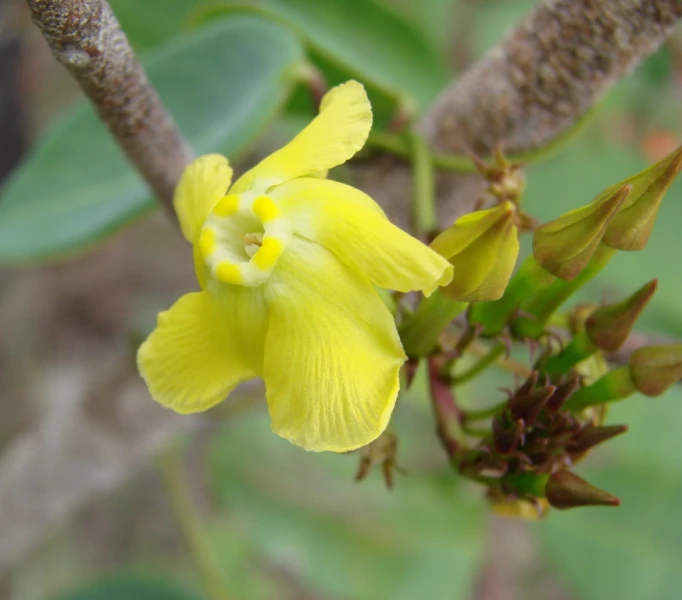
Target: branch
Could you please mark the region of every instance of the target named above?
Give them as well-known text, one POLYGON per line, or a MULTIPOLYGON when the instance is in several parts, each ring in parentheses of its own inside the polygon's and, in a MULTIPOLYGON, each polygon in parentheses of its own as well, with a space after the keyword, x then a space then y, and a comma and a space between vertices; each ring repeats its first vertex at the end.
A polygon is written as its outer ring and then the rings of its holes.
POLYGON ((116 18, 106 0, 27 0, 35 24, 39 27, 57 60, 66 67, 92 102, 100 116, 122 148, 129 160, 146 181, 169 214, 175 219, 172 202, 174 188, 184 168, 191 158, 188 146, 148 80, 116 18))
POLYGON ((616 83, 659 47, 682 16, 682 2, 678 0, 545 0, 497 46, 455 83, 445 90, 421 123, 421 130, 434 149, 443 152, 461 152, 468 148, 487 155, 501 142, 507 152, 514 153, 536 149, 549 143, 572 125, 616 83))
MULTIPOLYGON (((616 83, 659 47, 682 16, 682 0, 544 0, 505 39, 445 90, 420 122, 418 128, 434 152, 461 154, 471 150, 486 156, 500 143, 508 153, 530 151, 549 144, 573 125, 616 83)), ((404 228, 410 228, 410 171, 399 161, 385 160, 359 169, 359 184, 386 209, 392 219, 404 228)), ((448 223, 472 208, 483 188, 482 179, 476 175, 441 174, 438 180, 439 222, 448 223)))

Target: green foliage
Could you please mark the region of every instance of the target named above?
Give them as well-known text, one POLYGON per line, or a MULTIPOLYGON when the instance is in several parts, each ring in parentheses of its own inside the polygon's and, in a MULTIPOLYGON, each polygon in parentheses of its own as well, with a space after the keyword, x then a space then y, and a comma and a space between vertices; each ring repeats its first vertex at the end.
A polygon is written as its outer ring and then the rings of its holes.
MULTIPOLYGON (((390 598, 409 600, 421 596, 434 599, 453 600, 470 598, 470 593, 483 548, 483 506, 478 498, 472 497, 449 477, 436 477, 417 472, 399 479, 397 491, 392 494, 386 490, 375 473, 359 485, 352 485, 353 472, 358 463, 358 456, 306 453, 271 434, 265 414, 244 419, 234 426, 225 427, 213 446, 210 465, 218 500, 231 515, 221 527, 212 527, 218 544, 231 544, 235 535, 250 540, 254 551, 264 559, 280 565, 304 585, 330 597, 347 599, 390 598)), ((409 422, 405 422, 406 437, 400 457, 409 468, 414 461, 424 460, 424 436, 430 436, 431 424, 410 411, 409 422)))
POLYGON ((682 573, 679 568, 682 557, 682 521, 679 517, 679 507, 682 500, 682 470, 679 463, 679 432, 682 425, 682 393, 676 388, 655 401, 645 398, 634 398, 613 408, 610 419, 630 424, 630 431, 605 447, 605 456, 595 457, 591 467, 584 469, 591 481, 610 490, 622 499, 620 509, 583 509, 563 514, 555 514, 538 528, 541 539, 553 566, 581 600, 601 600, 605 598, 667 600, 677 597, 682 586, 682 573))
POLYGON ((291 27, 309 46, 313 52, 367 85, 380 89, 393 98, 413 101, 420 108, 427 106, 448 81, 449 73, 446 63, 420 33, 403 20, 372 0, 318 0, 314 2, 307 0, 266 0, 255 5, 225 4, 207 11, 206 16, 218 16, 243 11, 253 12, 291 27))
MULTIPOLYGON (((49 258, 70 253, 89 245, 156 207, 139 178, 127 163, 106 129, 89 105, 83 104, 53 125, 3 191, 0 208, 0 261, 22 261, 49 258)), ((250 144, 282 105, 294 80, 294 70, 302 58, 300 46, 291 34, 277 25, 248 16, 239 16, 174 39, 150 56, 146 63, 150 78, 196 153, 221 151, 233 158, 250 144)))
POLYGON ((59 597, 59 600, 199 600, 199 597, 188 593, 180 587, 174 585, 166 580, 160 580, 130 575, 120 575, 105 579, 59 597))

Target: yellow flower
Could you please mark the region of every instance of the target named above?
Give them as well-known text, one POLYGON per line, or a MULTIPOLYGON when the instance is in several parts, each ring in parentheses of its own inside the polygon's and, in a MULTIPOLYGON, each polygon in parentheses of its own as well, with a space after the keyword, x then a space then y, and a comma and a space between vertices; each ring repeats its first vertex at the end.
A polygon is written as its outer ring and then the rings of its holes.
POLYGON ((343 452, 366 445, 378 437, 388 424, 399 388, 398 371, 405 358, 392 316, 374 286, 407 292, 421 289, 426 295, 452 279, 452 267, 441 256, 390 223, 378 205, 365 194, 349 186, 322 178, 328 169, 348 161, 365 143, 372 123, 371 107, 362 84, 350 81, 331 90, 322 101, 319 115, 286 146, 243 175, 229 190, 232 172, 224 156, 204 155, 187 168, 177 188, 174 202, 184 236, 193 244, 197 277, 203 291, 183 295, 168 311, 159 314, 157 327, 139 349, 138 366, 155 400, 180 413, 203 411, 223 400, 238 383, 258 375, 264 379, 273 432, 309 450, 343 452))

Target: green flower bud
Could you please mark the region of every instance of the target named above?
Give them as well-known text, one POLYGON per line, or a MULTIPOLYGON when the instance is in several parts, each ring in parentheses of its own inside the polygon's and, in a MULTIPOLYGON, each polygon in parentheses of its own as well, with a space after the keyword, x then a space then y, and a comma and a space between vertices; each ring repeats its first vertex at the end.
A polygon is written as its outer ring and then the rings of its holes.
POLYGON ((448 260, 454 267, 456 274, 451 284, 441 289, 442 293, 453 300, 465 302, 477 302, 497 300, 502 296, 511 276, 519 251, 518 231, 515 222, 517 216, 515 204, 509 202, 505 202, 494 208, 472 213, 460 218, 448 229, 433 240, 431 247, 448 260))
POLYGON ((613 305, 601 307, 592 313, 585 322, 585 330, 588 337, 597 347, 610 352, 616 352, 628 337, 637 319, 656 291, 657 285, 657 280, 652 280, 626 299, 619 303, 613 305))
POLYGON ((637 390, 645 395, 654 397, 662 394, 672 385, 682 378, 682 345, 668 345, 664 346, 653 346, 641 348, 633 352, 629 361, 629 367, 632 380, 637 390))
POLYGON ((659 207, 665 193, 682 169, 682 147, 679 147, 665 158, 640 173, 609 189, 612 190, 627 184, 632 188, 631 192, 616 216, 612 220, 608 226, 602 242, 612 247, 623 250, 640 250, 645 246, 653 227, 659 207))
POLYGON ((568 471, 560 471, 551 475, 545 487, 545 495, 551 506, 560 509, 565 509, 586 506, 619 506, 620 502, 618 498, 588 483, 576 475, 568 471))
POLYGON ((559 278, 566 280, 572 280, 585 268, 595 252, 610 222, 617 214, 630 192, 630 186, 625 185, 613 191, 609 190, 601 194, 589 204, 569 212, 555 220, 539 227, 535 230, 533 238, 533 254, 538 264, 559 278))

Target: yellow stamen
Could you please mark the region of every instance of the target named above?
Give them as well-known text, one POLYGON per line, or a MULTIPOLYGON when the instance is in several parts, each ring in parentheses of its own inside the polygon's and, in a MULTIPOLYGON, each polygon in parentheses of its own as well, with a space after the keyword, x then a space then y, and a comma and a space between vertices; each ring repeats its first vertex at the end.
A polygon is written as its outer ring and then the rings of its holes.
POLYGON ((204 227, 201 232, 198 244, 200 252, 203 257, 207 257, 213 254, 216 244, 216 240, 215 231, 208 227, 204 227))
POLYGON ((263 241, 262 246, 251 259, 253 264, 258 268, 262 270, 268 270, 272 268, 281 254, 283 249, 283 245, 277 238, 267 237, 263 241))
POLYGON ((273 201, 267 196, 260 196, 253 202, 253 213, 260 219, 262 223, 265 223, 279 217, 280 215, 280 211, 273 201))
POLYGON ((214 214, 221 217, 228 216, 237 212, 239 205, 239 195, 229 195, 224 197, 217 203, 213 209, 214 214))
POLYGON ((216 278, 222 282, 234 284, 243 284, 243 278, 240 266, 227 261, 223 261, 216 266, 216 278))

